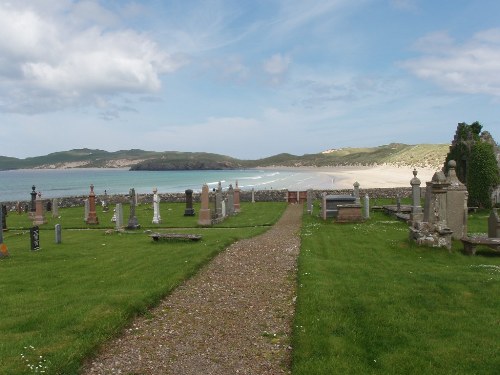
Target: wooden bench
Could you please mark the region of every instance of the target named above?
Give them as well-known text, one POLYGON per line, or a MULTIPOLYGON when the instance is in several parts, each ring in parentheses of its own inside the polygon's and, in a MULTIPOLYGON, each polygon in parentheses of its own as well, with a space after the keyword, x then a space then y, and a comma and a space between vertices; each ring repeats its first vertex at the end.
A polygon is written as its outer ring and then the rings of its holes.
POLYGON ((154 233, 149 235, 154 241, 165 240, 183 240, 198 241, 203 237, 200 235, 191 234, 169 233, 154 233))
POLYGON ((462 237, 461 240, 464 246, 464 251, 470 255, 475 255, 476 251, 476 245, 483 245, 487 246, 496 251, 500 251, 500 238, 476 237, 462 237))

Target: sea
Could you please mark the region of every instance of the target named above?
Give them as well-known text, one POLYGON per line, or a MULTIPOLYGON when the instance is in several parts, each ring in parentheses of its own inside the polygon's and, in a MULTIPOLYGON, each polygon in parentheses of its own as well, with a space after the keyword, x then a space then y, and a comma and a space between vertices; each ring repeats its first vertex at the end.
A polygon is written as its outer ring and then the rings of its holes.
POLYGON ((116 168, 111 169, 101 168, 97 169, 76 168, 72 169, 28 169, 0 171, 0 201, 29 201, 31 197, 32 186, 42 194, 42 198, 57 198, 88 195, 92 183, 96 195, 101 195, 127 194, 132 187, 138 194, 152 194, 152 190, 156 187, 159 193, 183 193, 187 188, 199 193, 204 183, 208 184, 210 191, 221 182, 223 190, 228 188, 230 183, 234 187, 237 180, 240 189, 247 190, 287 189, 292 191, 324 188, 324 178, 319 178, 320 174, 311 170, 287 169, 256 169, 234 170, 180 171, 134 171, 116 168))

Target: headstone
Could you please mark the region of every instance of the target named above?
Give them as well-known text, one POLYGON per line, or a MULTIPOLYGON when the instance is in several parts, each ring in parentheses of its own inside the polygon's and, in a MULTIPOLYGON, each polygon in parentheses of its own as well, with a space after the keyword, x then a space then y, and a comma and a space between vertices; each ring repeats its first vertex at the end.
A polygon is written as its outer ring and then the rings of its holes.
POLYGON ((2 218, 2 222, 1 229, 2 232, 8 230, 7 227, 6 219, 7 215, 7 209, 6 205, 0 204, 1 211, 0 215, 2 218))
POLYGON ((254 203, 255 203, 255 192, 254 188, 252 188, 251 193, 251 202, 254 203))
POLYGON ((500 220, 497 209, 493 209, 489 217, 488 222, 488 237, 493 238, 500 238, 500 220))
POLYGON ((367 194, 365 195, 364 204, 364 219, 369 219, 370 217, 370 204, 369 195, 367 194))
POLYGON ((236 181, 234 191, 234 209, 235 213, 239 213, 241 211, 240 202, 240 189, 238 185, 238 181, 236 181))
POLYGON ((55 218, 59 216, 58 209, 59 208, 58 203, 58 199, 56 198, 55 197, 52 201, 52 217, 55 218))
POLYGON ((312 189, 308 189, 307 192, 307 201, 306 199, 307 205, 307 210, 308 214, 312 214, 313 208, 313 191, 312 189))
POLYGON ((152 222, 153 224, 157 224, 161 223, 160 208, 160 199, 157 193, 157 189, 156 186, 153 190, 153 217, 152 222))
POLYGON ((224 200, 222 200, 221 205, 221 217, 224 218, 226 217, 226 201, 224 200))
POLYGON ((215 199, 216 205, 216 219, 223 217, 222 214, 222 188, 220 180, 218 183, 218 187, 216 191, 215 199))
POLYGON ((235 214, 234 205, 234 190, 231 183, 230 183, 227 194, 227 199, 226 212, 227 216, 232 216, 235 214))
POLYGON ((202 186, 201 199, 201 205, 199 217, 198 222, 199 225, 206 226, 211 224, 210 212, 209 205, 209 193, 208 186, 209 185, 205 184, 202 186))
POLYGON ((84 199, 84 222, 87 222, 89 215, 90 210, 89 201, 88 199, 84 199))
POLYGON ((51 212, 52 210, 52 202, 49 200, 46 204, 46 210, 47 212, 51 212))
POLYGON ((115 229, 118 231, 122 229, 123 225, 123 208, 121 203, 117 203, 115 209, 115 229))
POLYGON ((413 178, 410 182, 412 189, 412 204, 410 218, 411 222, 421 221, 423 218, 423 214, 420 202, 421 197, 420 193, 420 189, 421 181, 417 177, 418 172, 414 168, 413 174, 413 178))
POLYGON ((187 189, 186 191, 185 189, 186 202, 186 206, 184 214, 184 216, 193 216, 195 215, 195 211, 193 207, 193 190, 189 189, 187 189))
POLYGON ((40 249, 40 247, 39 226, 32 226, 34 227, 30 228, 30 234, 31 250, 34 251, 35 251, 40 249))
POLYGON ((86 222, 86 223, 90 225, 95 225, 100 223, 96 214, 96 208, 95 199, 94 186, 92 183, 90 186, 90 191, 88 200, 89 204, 89 209, 88 216, 86 222))
POLYGON ((47 222, 44 216, 43 207, 43 202, 41 198, 41 192, 39 192, 36 199, 36 207, 35 216, 33 221, 33 225, 35 225, 35 226, 44 224, 47 222))
POLYGON ((62 241, 62 237, 61 224, 56 224, 55 227, 55 242, 56 244, 60 244, 62 241))
POLYGON ((23 213, 23 209, 22 204, 18 201, 16 204, 16 210, 19 215, 21 215, 23 213))
POLYGON ((355 204, 360 204, 360 199, 359 188, 360 184, 356 181, 353 185, 354 190, 353 191, 353 195, 355 198, 355 204))
POLYGON ((31 197, 30 208, 30 218, 33 219, 35 215, 36 207, 36 200, 37 194, 35 190, 36 189, 35 185, 32 186, 32 190, 30 193, 31 197))
POLYGON ((107 212, 109 211, 108 198, 107 194, 107 190, 104 191, 104 196, 102 202, 102 208, 103 212, 107 212))
MULTIPOLYGON (((338 219, 339 210, 339 206, 344 206, 346 207, 356 205, 356 214, 358 213, 357 208, 361 206, 355 204, 356 198, 351 195, 326 195, 326 193, 323 193, 322 212, 322 216, 325 221, 328 218, 338 219)), ((348 215, 351 216, 350 212, 348 215)), ((341 219, 344 220, 344 218, 341 219)))
MULTIPOLYGON (((5 258, 7 258, 9 255, 7 246, 3 241, 3 230, 0 230, 0 259, 5 258)), ((0 215, 0 227, 3 227, 3 215, 0 215)))
POLYGON ((458 240, 467 235, 468 209, 468 194, 466 186, 459 181, 456 172, 456 162, 451 159, 448 163, 447 181, 449 185, 446 193, 447 225, 452 232, 452 238, 458 240))
POLYGON ((126 228, 131 230, 138 229, 140 228, 140 224, 139 224, 135 214, 136 206, 136 202, 137 196, 133 187, 129 192, 130 211, 128 223, 126 228))

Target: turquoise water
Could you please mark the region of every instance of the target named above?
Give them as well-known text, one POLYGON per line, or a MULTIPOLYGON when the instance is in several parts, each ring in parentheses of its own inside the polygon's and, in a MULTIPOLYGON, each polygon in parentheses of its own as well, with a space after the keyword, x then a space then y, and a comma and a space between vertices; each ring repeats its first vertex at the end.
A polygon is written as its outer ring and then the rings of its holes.
POLYGON ((275 170, 265 169, 210 171, 131 171, 124 169, 82 169, 24 170, 0 171, 0 201, 27 201, 31 199, 30 193, 32 185, 36 185, 36 191, 42 192, 42 197, 49 198, 88 195, 90 183, 95 186, 94 192, 98 195, 103 195, 105 190, 109 194, 125 194, 133 187, 138 194, 152 193, 153 188, 157 187, 159 193, 178 192, 184 192, 187 188, 197 192, 201 191, 202 185, 206 182, 210 189, 217 187, 219 180, 225 190, 231 183, 234 188, 236 180, 241 190, 257 190, 276 189, 305 190, 309 188, 316 188, 314 181, 318 174, 310 171, 290 170, 275 170))

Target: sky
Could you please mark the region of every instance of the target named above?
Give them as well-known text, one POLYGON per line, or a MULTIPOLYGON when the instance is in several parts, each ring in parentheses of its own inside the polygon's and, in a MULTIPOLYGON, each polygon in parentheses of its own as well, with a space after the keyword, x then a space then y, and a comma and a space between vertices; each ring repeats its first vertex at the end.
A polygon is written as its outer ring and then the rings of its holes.
POLYGON ((23 158, 79 148, 88 148, 112 151, 134 149, 158 151, 209 152, 245 159, 258 159, 282 153, 300 155, 347 147, 372 147, 393 143, 451 143, 458 123, 479 121, 500 143, 500 2, 496 0, 145 0, 138 1, 100 0, 0 0, 0 155, 23 158))

